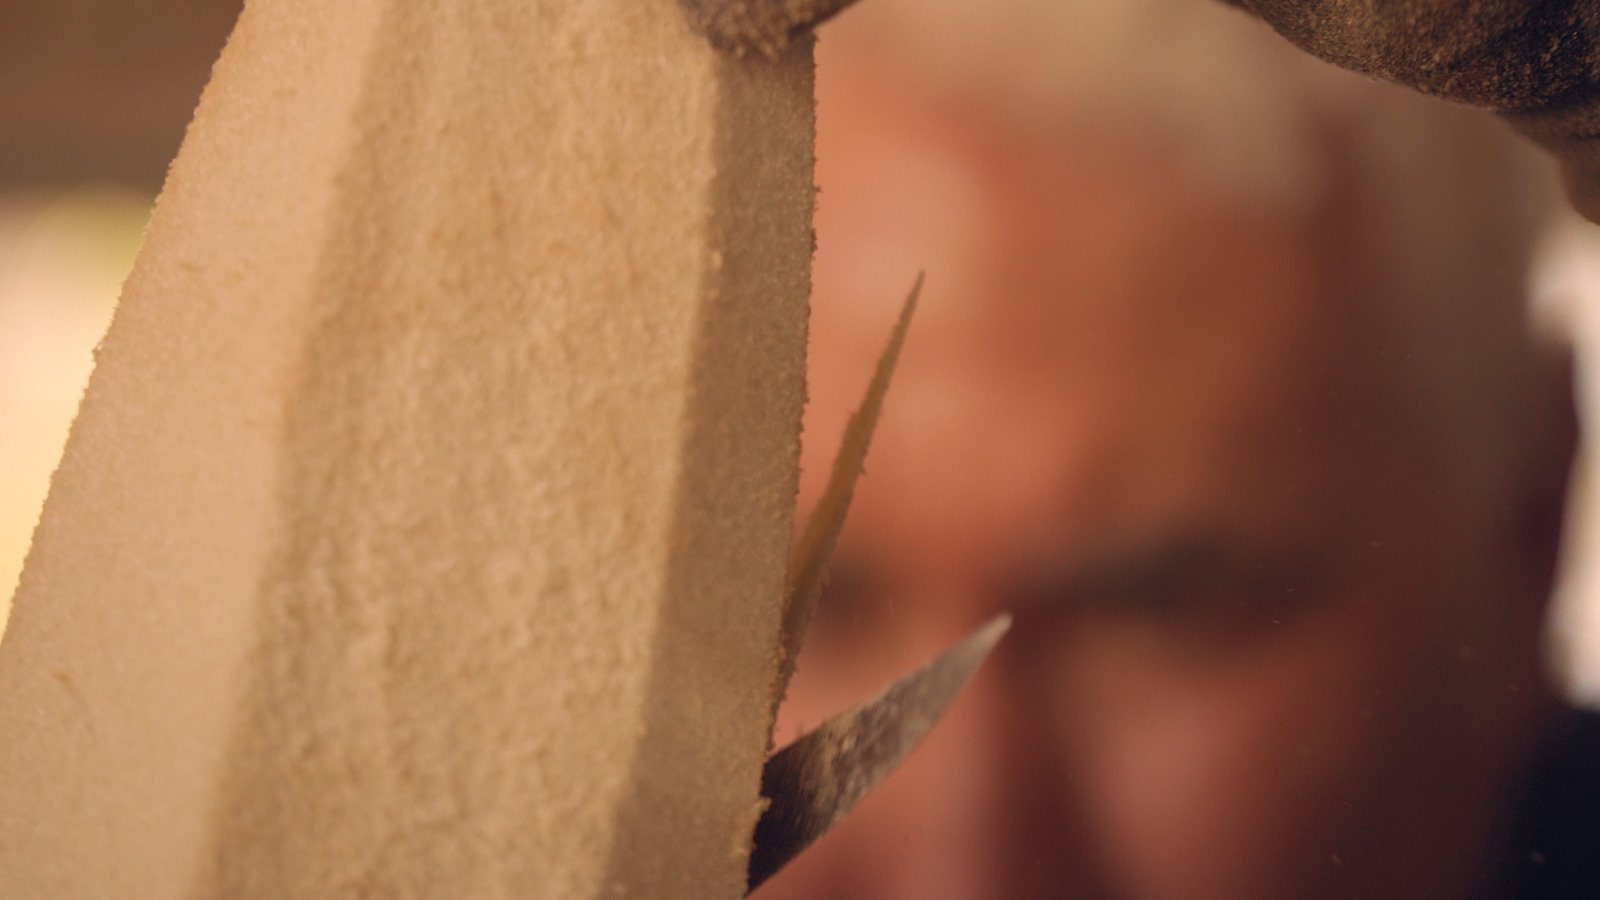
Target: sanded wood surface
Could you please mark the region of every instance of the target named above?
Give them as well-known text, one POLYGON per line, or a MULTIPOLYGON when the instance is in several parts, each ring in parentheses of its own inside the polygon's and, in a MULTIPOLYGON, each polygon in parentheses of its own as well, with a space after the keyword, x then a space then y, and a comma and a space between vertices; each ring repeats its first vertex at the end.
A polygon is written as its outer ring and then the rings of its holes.
POLYGON ((735 59, 712 50, 673 0, 346 0, 251 0, 225 52, 161 198, 52 488, 0 656, 0 897, 341 896, 739 896, 757 804, 794 494, 811 232, 811 39, 796 40, 779 59, 735 59))

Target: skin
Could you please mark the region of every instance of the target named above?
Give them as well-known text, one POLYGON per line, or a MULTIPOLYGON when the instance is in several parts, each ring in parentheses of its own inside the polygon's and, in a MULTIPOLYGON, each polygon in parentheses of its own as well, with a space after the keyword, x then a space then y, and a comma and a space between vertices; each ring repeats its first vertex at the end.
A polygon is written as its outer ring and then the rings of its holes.
MULTIPOLYGON (((1362 296, 1363 271, 1348 255, 1338 208, 1290 219, 1207 194, 1137 138, 1108 128, 1021 129, 956 98, 925 94, 838 59, 822 68, 819 239, 802 503, 819 492, 844 418, 856 402, 912 271, 929 266, 926 291, 778 731, 780 743, 877 689, 1004 609, 1018 615, 1012 634, 921 750, 841 826, 769 884, 765 898, 1222 898, 1350 896, 1469 896, 1486 882, 1509 812, 1508 796, 1555 706, 1539 666, 1539 625, 1550 583, 1569 433, 1545 435, 1524 490, 1490 492, 1439 461, 1473 453, 1440 410, 1396 389, 1394 336, 1362 296)), ((1568 398, 1556 390, 1524 399, 1561 408, 1568 398)), ((1510 462, 1485 460, 1490 469, 1512 478, 1510 462)))

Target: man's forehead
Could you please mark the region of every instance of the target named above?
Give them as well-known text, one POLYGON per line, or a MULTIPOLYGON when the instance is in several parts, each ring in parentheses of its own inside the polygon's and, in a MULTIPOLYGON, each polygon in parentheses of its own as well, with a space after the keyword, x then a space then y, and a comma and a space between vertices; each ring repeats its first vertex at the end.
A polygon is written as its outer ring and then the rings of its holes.
POLYGON ((819 236, 805 458, 807 496, 814 492, 915 269, 926 266, 929 277, 848 531, 864 536, 887 528, 921 533, 923 543, 981 545, 1015 540, 1019 528, 1099 530, 1202 518, 1241 501, 1239 470, 1277 466, 1285 479, 1302 477, 1307 455, 1259 449, 1259 436, 1305 426, 1317 381, 1342 353, 1327 318, 1341 307, 1324 277, 1331 264, 1315 222, 1220 198, 1147 147, 1117 136, 1114 129, 1020 128, 993 117, 952 118, 952 110, 933 103, 880 116, 856 115, 846 131, 831 132, 824 104, 819 147, 819 236))
MULTIPOLYGON (((909 349, 890 396, 847 529, 855 538, 891 540, 926 549, 943 548, 995 558, 1012 553, 1022 543, 1041 539, 1076 545, 1223 519, 1248 524, 1275 518, 1259 507, 1275 502, 1267 487, 1317 476, 1312 454, 1287 452, 1241 440, 1240 430, 1275 431, 1279 424, 1265 402, 1193 388, 1178 370, 1080 370, 1026 374, 971 358, 942 364, 937 341, 928 341, 915 356, 909 349)), ((815 497, 850 406, 859 394, 859 378, 815 384, 805 443, 804 503, 815 497)), ((1254 384, 1276 390, 1269 378, 1254 384)), ((1206 382, 1205 372, 1188 380, 1206 382)))
MULTIPOLYGON (((1084 442, 1110 443, 1141 451, 1140 443, 1204 445, 1214 432, 1280 427, 1284 416, 1299 415, 1325 370, 1339 362, 1341 332, 1326 326, 1325 298, 1317 295, 1317 272, 1294 270, 1305 261, 1288 257, 1260 260, 1255 246, 1234 253, 1222 235, 1214 253, 1201 252, 1176 260, 1179 269, 1153 275, 1148 271, 1175 260, 1131 260, 1126 271, 1094 271, 1081 280, 1044 259, 1036 272, 1001 283, 1000 290, 974 286, 973 278, 930 279, 891 393, 883 441, 893 443, 898 429, 938 446, 1005 441, 1024 434, 1063 453, 1084 442)), ((813 326, 809 427, 823 432, 841 428, 880 349, 894 312, 890 304, 829 293, 819 287, 813 326)), ((1230 239, 1246 243, 1248 232, 1230 239)))
POLYGON ((954 116, 957 110, 934 107, 855 121, 845 135, 831 141, 826 117, 821 122, 814 352, 876 353, 869 336, 891 320, 912 271, 926 268, 929 280, 913 343, 946 343, 946 353, 968 355, 986 348, 1009 360, 1035 349, 1049 356, 1115 346, 1119 355, 1138 355, 1151 336, 1174 332, 1212 346, 1234 344, 1276 327, 1278 342, 1316 333, 1314 327, 1294 336, 1283 328, 1325 313, 1333 292, 1318 290, 1328 259, 1326 234, 1310 220, 1227 200, 1197 185, 1159 152, 1111 129, 1021 128, 982 115, 943 125, 939 133, 917 124, 917 118, 954 116))

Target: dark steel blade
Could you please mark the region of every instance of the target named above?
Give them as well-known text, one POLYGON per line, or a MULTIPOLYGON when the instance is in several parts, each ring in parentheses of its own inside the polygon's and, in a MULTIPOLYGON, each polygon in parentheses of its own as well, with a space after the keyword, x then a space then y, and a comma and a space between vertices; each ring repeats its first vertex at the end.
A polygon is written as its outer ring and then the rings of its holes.
POLYGON ((832 719, 769 758, 763 770, 762 794, 770 803, 757 824, 748 875, 748 888, 751 892, 833 826, 888 775, 921 742, 1010 626, 1009 616, 999 616, 925 666, 902 678, 876 697, 832 719))

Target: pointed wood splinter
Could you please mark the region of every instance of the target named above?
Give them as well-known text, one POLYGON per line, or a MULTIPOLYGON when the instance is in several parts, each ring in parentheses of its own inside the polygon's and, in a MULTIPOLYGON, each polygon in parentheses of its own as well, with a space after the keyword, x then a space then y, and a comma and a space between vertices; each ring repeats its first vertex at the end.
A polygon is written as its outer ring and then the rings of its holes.
POLYGON ((883 404, 922 290, 924 275, 919 274, 903 305, 884 350, 879 359, 861 404, 848 420, 823 493, 794 546, 789 566, 783 611, 779 666, 772 699, 774 712, 783 699, 795 668, 795 661, 806 630, 826 582, 829 565, 871 443, 883 404))

